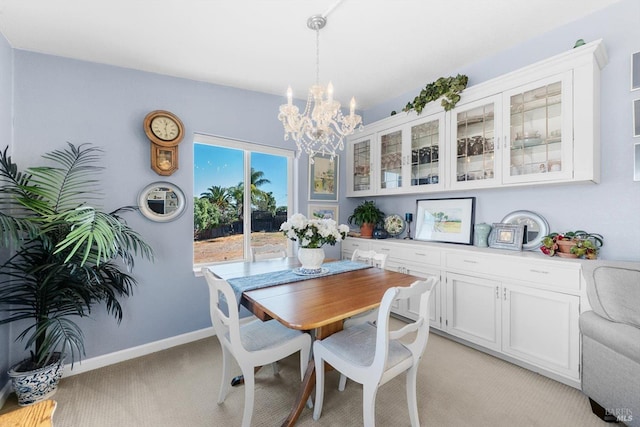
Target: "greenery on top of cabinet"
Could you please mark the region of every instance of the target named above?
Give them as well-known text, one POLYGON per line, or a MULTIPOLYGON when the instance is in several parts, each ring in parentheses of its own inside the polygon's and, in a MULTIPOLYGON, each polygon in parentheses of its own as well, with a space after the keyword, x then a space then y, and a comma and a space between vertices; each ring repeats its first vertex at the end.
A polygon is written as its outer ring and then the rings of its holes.
POLYGON ((442 97, 441 104, 446 112, 455 107, 460 98, 459 93, 463 91, 466 87, 468 82, 468 76, 459 74, 456 76, 442 77, 433 82, 428 84, 421 91, 419 95, 414 98, 413 102, 408 102, 403 111, 407 112, 413 109, 420 115, 424 107, 429 102, 434 101, 442 97))

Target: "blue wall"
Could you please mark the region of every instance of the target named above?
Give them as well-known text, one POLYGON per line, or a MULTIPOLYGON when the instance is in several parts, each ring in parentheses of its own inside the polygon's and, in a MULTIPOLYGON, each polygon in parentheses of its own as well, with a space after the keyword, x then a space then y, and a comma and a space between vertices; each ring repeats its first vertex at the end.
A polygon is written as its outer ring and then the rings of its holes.
MULTIPOLYGON (((144 116, 154 109, 166 109, 178 115, 184 121, 186 136, 196 132, 224 136, 258 143, 290 148, 283 140, 282 126, 277 119, 277 111, 284 98, 143 72, 15 50, 15 156, 20 165, 30 165, 40 161, 41 153, 61 147, 68 141, 77 144, 88 142, 105 149, 103 184, 106 209, 136 204, 139 191, 149 183, 165 179, 155 174, 149 167, 150 146, 142 127, 144 116)), ((140 283, 134 296, 124 301, 124 318, 120 327, 100 308, 92 313, 93 318, 81 322, 86 338, 87 358, 209 327, 208 292, 203 278, 194 276, 192 269, 193 208, 189 199, 188 213, 171 223, 154 223, 134 212, 127 214, 127 222, 155 248, 156 262, 138 261, 133 273, 140 283)), ((192 166, 193 162, 192 138, 187 137, 180 147, 180 169, 166 179, 182 188, 186 195, 193 194, 192 166)), ((17 360, 23 355, 20 347, 14 346, 13 358, 17 360)))
MULTIPOLYGON (((149 168, 149 144, 142 129, 142 122, 148 111, 160 109, 170 110, 183 119, 187 135, 199 132, 281 147, 291 147, 283 141, 282 128, 276 117, 278 107, 284 100, 280 97, 137 71, 15 50, 14 155, 19 164, 26 166, 36 163, 44 152, 61 147, 67 140, 76 144, 88 142, 106 149, 103 183, 106 210, 136 203, 137 192, 152 181, 163 180, 149 168)), ((640 183, 632 181, 631 100, 640 96, 640 92, 629 93, 629 56, 640 49, 639 6, 638 0, 628 0, 580 21, 449 74, 460 72, 470 75, 470 84, 475 84, 571 48, 576 39, 594 40, 603 37, 611 61, 603 71, 602 92, 602 184, 490 190, 450 194, 478 196, 477 221, 495 222, 511 211, 521 209, 534 210, 546 217, 554 230, 581 228, 604 234, 606 243, 602 253, 607 258, 640 260, 640 229, 637 218, 640 207, 640 183)), ((189 212, 174 222, 163 224, 153 223, 133 212, 126 218, 156 249, 156 263, 140 261, 133 272, 140 284, 133 297, 123 301, 125 315, 120 327, 99 308, 81 323, 86 335, 87 357, 93 357, 209 327, 208 294, 204 281, 192 273, 192 216, 189 212)), ((187 195, 192 194, 192 145, 187 137, 180 147, 180 169, 167 179, 181 187, 187 195)), ((421 89, 416 90, 364 112, 366 121, 371 122, 386 116, 393 109, 398 110, 421 89)), ((388 213, 414 211, 416 196, 380 198, 379 204, 388 213)), ((306 212, 307 165, 304 157, 299 164, 300 211, 306 212)), ((11 105, 2 97, 0 103, 0 130, 4 137, 11 105)), ((340 214, 343 223, 359 199, 345 199, 341 190, 340 214)), ((11 55, 4 42, 0 51, 0 73, 9 72, 11 55)), ((24 356, 21 346, 12 345, 9 361, 14 362, 24 356)), ((0 82, 0 92, 11 91, 4 78, 0 82)), ((344 186, 345 161, 341 159, 341 182, 344 186)), ((0 350, 0 370, 8 357, 0 350)), ((0 329, 0 342, 6 342, 7 331, 0 329)))
MULTIPOLYGON (((385 213, 415 212, 415 200, 421 198, 477 196, 476 222, 499 222, 509 212, 517 210, 532 210, 546 218, 552 230, 558 232, 579 229, 600 233, 606 238, 600 258, 640 261, 640 182, 633 182, 633 144, 640 139, 632 137, 632 100, 640 97, 640 91, 630 92, 630 55, 640 50, 640 1, 626 0, 597 13, 460 69, 452 70, 446 75, 465 74, 469 76, 469 87, 571 49, 577 39, 583 38, 587 42, 602 38, 610 60, 601 73, 601 184, 594 184, 495 189, 442 193, 420 196, 399 196, 378 198, 377 203, 385 213)), ((392 110, 400 111, 407 102, 415 97, 422 88, 417 89, 365 111, 364 118, 369 123, 388 116, 392 110)))

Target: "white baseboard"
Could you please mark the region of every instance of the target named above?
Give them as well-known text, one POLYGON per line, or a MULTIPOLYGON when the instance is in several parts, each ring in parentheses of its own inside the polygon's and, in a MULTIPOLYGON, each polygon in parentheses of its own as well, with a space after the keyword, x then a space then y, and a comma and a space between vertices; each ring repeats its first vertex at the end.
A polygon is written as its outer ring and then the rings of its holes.
POLYGON ((180 335, 138 346, 96 357, 83 360, 83 361, 74 363, 72 370, 70 364, 65 365, 64 376, 70 376, 93 370, 153 353, 173 347, 202 339, 216 335, 212 326, 211 327, 180 335))

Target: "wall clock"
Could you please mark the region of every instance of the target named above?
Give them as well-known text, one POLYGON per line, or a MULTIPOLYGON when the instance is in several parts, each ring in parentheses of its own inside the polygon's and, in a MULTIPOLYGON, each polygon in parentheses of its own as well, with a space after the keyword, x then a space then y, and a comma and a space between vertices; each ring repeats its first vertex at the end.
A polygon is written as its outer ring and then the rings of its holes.
POLYGON ((178 146, 184 136, 184 127, 182 121, 174 114, 170 112, 162 110, 156 110, 148 113, 144 120, 144 131, 151 144, 151 168, 160 175, 166 176, 170 175, 178 169, 178 146))

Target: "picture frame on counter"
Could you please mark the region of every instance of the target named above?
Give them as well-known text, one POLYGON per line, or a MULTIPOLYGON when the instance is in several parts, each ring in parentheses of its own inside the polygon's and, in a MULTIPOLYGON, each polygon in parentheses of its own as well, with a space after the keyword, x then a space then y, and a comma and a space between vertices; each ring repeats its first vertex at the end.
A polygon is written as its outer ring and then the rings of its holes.
POLYGON ((339 166, 339 157, 337 156, 332 159, 329 155, 316 154, 313 158, 309 157, 309 201, 338 201, 339 166))
POLYGON ((522 249, 525 225, 523 224, 501 223, 493 223, 491 232, 488 239, 489 247, 493 248, 514 250, 521 251, 522 249))
POLYGON ((415 230, 414 240, 451 243, 470 245, 473 245, 473 232, 475 220, 475 209, 476 197, 468 197, 466 198, 451 198, 423 199, 417 200, 415 223, 416 231, 415 230))
POLYGON ((636 52, 631 55, 631 62, 630 60, 631 66, 631 91, 634 91, 640 89, 640 52, 636 52))
POLYGON ((637 100, 634 100, 632 105, 633 119, 633 137, 640 137, 640 99, 635 99, 637 100))
POLYGON ((640 181, 640 143, 635 143, 634 146, 634 181, 640 181))

